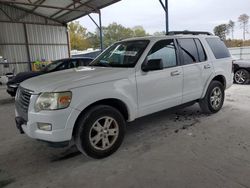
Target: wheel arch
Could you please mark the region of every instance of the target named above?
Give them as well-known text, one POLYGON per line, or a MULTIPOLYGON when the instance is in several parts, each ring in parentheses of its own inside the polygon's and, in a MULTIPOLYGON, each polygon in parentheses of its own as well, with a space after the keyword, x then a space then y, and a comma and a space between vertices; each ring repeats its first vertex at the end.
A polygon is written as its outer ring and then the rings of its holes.
POLYGON ((204 98, 206 94, 207 90, 209 86, 212 81, 217 81, 221 82, 224 87, 225 90, 227 85, 226 78, 225 76, 221 74, 216 74, 218 75, 213 75, 209 80, 206 85, 206 86, 203 91, 202 98, 204 98))
POLYGON ((112 107, 118 110, 123 116, 126 121, 128 121, 130 117, 130 112, 128 106, 122 100, 114 98, 109 98, 105 99, 102 99, 97 101, 90 104, 85 108, 84 108, 78 116, 76 120, 73 128, 72 135, 73 137, 75 134, 75 130, 76 132, 77 127, 76 125, 80 118, 82 116, 90 109, 95 106, 102 105, 107 105, 112 107))

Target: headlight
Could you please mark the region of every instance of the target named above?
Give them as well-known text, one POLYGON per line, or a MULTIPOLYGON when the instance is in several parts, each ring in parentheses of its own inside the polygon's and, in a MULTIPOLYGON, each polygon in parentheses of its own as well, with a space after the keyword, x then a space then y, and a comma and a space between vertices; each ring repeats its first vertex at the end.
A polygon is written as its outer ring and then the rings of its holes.
POLYGON ((37 99, 35 105, 35 111, 38 112, 44 110, 57 110, 67 108, 70 104, 72 96, 72 93, 69 91, 65 92, 54 92, 56 93, 50 92, 41 93, 39 97, 37 99))

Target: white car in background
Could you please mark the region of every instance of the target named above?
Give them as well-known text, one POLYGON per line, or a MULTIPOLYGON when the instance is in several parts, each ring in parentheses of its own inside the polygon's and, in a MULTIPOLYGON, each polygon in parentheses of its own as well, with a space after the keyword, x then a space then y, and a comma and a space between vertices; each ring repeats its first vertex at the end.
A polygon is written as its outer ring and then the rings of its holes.
POLYGON ((162 37, 149 37, 129 39, 116 43, 107 49, 88 66, 48 74, 33 78, 21 83, 16 96, 16 122, 18 129, 33 138, 55 144, 63 144, 73 141, 81 152, 95 158, 104 158, 115 152, 121 144, 125 135, 126 123, 147 115, 176 106, 198 102, 204 113, 216 113, 222 108, 224 100, 224 91, 232 85, 233 79, 232 58, 224 43, 217 37, 205 32, 188 32, 174 32, 162 37))

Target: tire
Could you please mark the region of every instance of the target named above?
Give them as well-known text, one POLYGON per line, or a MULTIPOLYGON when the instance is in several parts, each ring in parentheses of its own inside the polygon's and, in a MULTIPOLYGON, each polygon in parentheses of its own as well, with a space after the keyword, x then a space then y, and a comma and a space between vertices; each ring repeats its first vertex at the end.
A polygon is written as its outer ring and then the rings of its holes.
POLYGON ((209 86, 206 93, 205 97, 199 101, 199 104, 201 109, 204 113, 209 114, 217 113, 222 107, 224 103, 225 94, 224 89, 224 87, 221 82, 217 81, 212 81, 209 86))
POLYGON ((250 76, 249 72, 247 70, 243 69, 240 69, 236 71, 234 75, 234 82, 238 84, 247 84, 249 82, 250 76))
POLYGON ((105 158, 112 154, 119 148, 122 143, 125 134, 126 124, 124 118, 120 112, 116 109, 110 106, 104 105, 99 105, 93 107, 80 117, 76 124, 76 129, 74 135, 75 143, 79 151, 88 156, 97 159, 105 158))

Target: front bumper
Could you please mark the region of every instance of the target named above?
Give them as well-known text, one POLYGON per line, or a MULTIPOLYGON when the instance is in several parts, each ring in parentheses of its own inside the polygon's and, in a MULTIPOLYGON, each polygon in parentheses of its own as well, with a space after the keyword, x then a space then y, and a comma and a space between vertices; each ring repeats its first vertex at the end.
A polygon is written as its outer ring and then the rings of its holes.
POLYGON ((24 133, 30 137, 35 139, 44 141, 49 142, 63 142, 68 141, 72 139, 72 134, 73 128, 78 116, 80 113, 80 111, 74 109, 69 107, 69 108, 61 110, 35 112, 33 108, 30 107, 34 106, 34 103, 35 99, 34 101, 35 96, 32 96, 33 99, 31 99, 28 112, 28 118, 26 122, 18 112, 18 110, 15 110, 16 118, 16 125, 20 132, 20 133, 24 133), (52 125, 52 129, 51 131, 47 131, 41 130, 38 128, 38 123, 47 123, 52 125))

